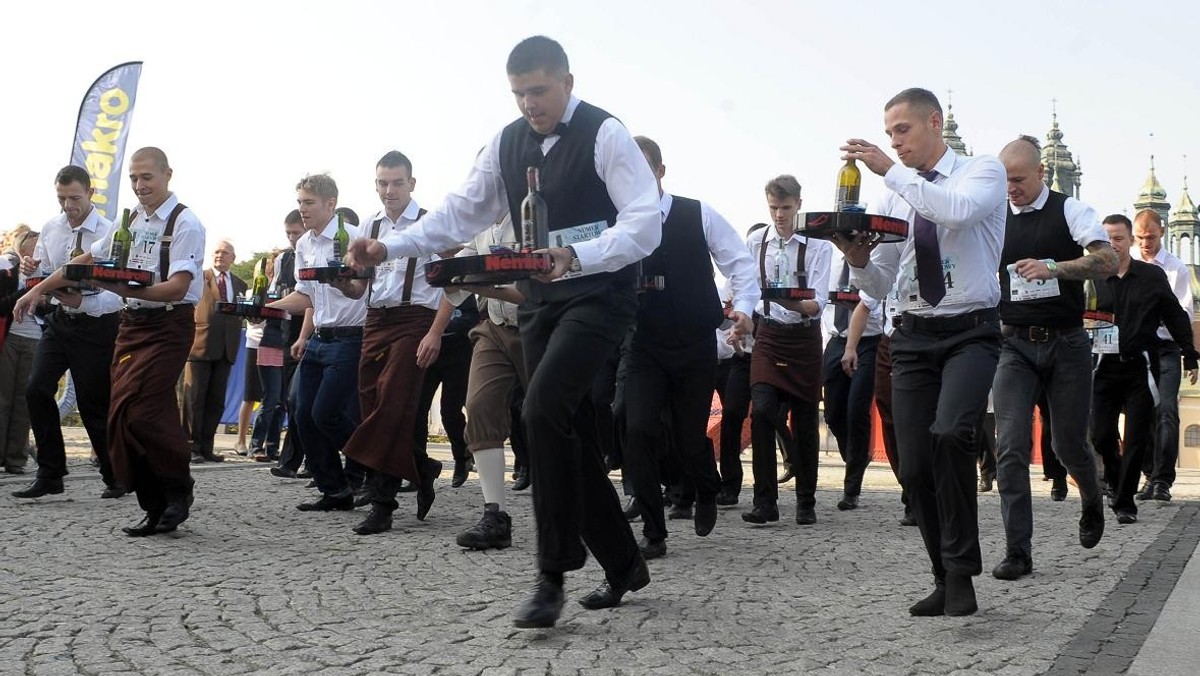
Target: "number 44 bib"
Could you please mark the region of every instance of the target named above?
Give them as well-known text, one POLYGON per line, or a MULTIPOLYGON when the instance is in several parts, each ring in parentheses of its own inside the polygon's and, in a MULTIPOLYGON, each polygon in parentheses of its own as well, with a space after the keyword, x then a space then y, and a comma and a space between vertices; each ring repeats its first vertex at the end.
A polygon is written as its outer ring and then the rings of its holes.
MULTIPOLYGON (((1060 292, 1058 279, 1054 278, 1046 280, 1027 280, 1016 272, 1016 264, 1009 264, 1007 268, 1010 280, 1009 288, 1010 296, 1009 300, 1016 302, 1026 301, 1060 296, 1060 292)), ((1049 263, 1051 259, 1042 259, 1042 263, 1049 263)))

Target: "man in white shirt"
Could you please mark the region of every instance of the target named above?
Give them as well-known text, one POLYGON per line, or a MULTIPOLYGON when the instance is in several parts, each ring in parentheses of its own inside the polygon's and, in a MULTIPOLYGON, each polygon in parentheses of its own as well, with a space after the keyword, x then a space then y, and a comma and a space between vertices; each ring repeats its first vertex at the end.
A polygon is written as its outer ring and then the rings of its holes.
MULTIPOLYGON (((294 357, 301 360, 296 376, 296 407, 291 413, 300 434, 306 457, 306 464, 321 494, 318 500, 297 505, 301 511, 353 510, 354 494, 339 455, 359 422, 358 371, 366 312, 365 298, 351 298, 344 293, 346 286, 299 279, 301 269, 325 267, 336 264, 334 238, 340 228, 335 214, 338 196, 337 184, 327 174, 308 175, 297 184, 297 204, 307 232, 296 244, 295 264, 298 282, 294 293, 269 305, 305 317, 300 339, 290 348, 294 357)), ((358 238, 358 229, 351 225, 344 225, 351 241, 358 238)))
MULTIPOLYGON (((423 521, 434 499, 433 480, 440 474, 443 464, 426 456, 413 431, 424 426, 419 423, 419 402, 426 370, 438 356, 442 334, 450 318, 451 308, 440 289, 431 288, 422 271, 430 256, 388 261, 376 266, 371 280, 356 280, 342 287, 350 298, 366 297, 367 308, 359 366, 359 395, 362 419, 342 448, 347 457, 371 469, 369 494, 372 507, 367 517, 353 529, 359 535, 377 534, 392 528, 392 512, 399 506, 395 499, 403 478, 417 484, 417 518, 423 521)), ((398 151, 389 151, 376 163, 376 189, 384 208, 369 219, 368 234, 372 240, 411 227, 425 212, 410 196, 415 183, 410 159, 398 151)))
MULTIPOLYGON (((17 497, 33 497, 62 491, 62 478, 67 472, 65 449, 59 412, 55 400, 60 379, 69 370, 78 393, 79 414, 100 464, 99 468, 106 487, 101 497, 116 498, 125 494, 125 489, 115 482, 108 451, 107 424, 111 387, 109 368, 119 323, 120 297, 108 291, 67 287, 53 294, 56 309, 44 318, 45 324, 27 391, 28 406, 38 453, 38 475, 33 485, 16 493, 17 497)), ((94 191, 87 169, 77 166, 68 166, 60 170, 54 183, 62 212, 44 225, 33 255, 22 262, 23 271, 32 276, 39 270, 55 270, 70 260, 72 252, 89 250, 95 242, 104 240, 111 234, 112 222, 100 214, 90 201, 94 191)))
MULTIPOLYGON (((1147 480, 1137 495, 1138 500, 1152 499, 1168 502, 1171 498, 1170 490, 1175 479, 1179 448, 1179 392, 1182 376, 1182 351, 1165 327, 1160 326, 1158 332, 1160 343, 1159 359, 1160 365, 1158 424, 1154 452, 1144 454, 1142 470, 1147 480)), ((1134 217, 1133 232, 1136 245, 1131 251, 1133 258, 1156 265, 1165 271, 1174 293, 1191 321, 1195 319, 1193 298, 1191 290, 1192 273, 1183 262, 1163 246, 1165 231, 1161 218, 1156 211, 1145 209, 1134 217)))
POLYGON ((513 623, 521 628, 554 626, 563 608, 563 573, 582 568, 589 549, 606 571, 606 582, 580 602, 589 609, 617 606, 625 593, 647 586, 650 578, 600 457, 584 451, 579 435, 596 433, 575 422, 603 362, 620 341, 637 310, 634 293, 635 263, 657 247, 661 233, 654 179, 628 131, 610 114, 572 96, 573 82, 565 53, 557 42, 539 35, 523 40, 510 54, 506 72, 521 116, 494 137, 477 158, 465 184, 415 226, 377 241, 353 242, 349 259, 356 267, 367 267, 393 258, 434 254, 466 241, 500 220, 505 210, 518 214, 526 193, 526 168, 540 166, 542 194, 548 205, 550 241, 564 244, 546 249, 553 262, 552 271, 532 281, 517 283, 524 299, 519 321, 531 383, 524 402, 538 534, 538 579, 532 597, 518 609, 513 623), (573 277, 554 282, 571 271, 573 277))
MULTIPOLYGON (((114 350, 111 372, 112 392, 108 421, 109 450, 116 481, 136 493, 146 517, 140 524, 122 530, 132 538, 173 531, 189 516, 193 497, 189 445, 181 426, 175 390, 195 333, 194 307, 202 293, 202 269, 206 232, 200 221, 168 188, 173 172, 163 151, 150 146, 133 153, 128 173, 140 206, 132 214, 130 229, 133 240, 127 268, 151 271, 154 281, 146 287, 94 281, 93 285, 120 295, 126 301, 114 350)), ((60 269, 37 286, 18 306, 16 312, 23 315, 39 295, 69 286, 60 269)), ((76 264, 89 264, 109 257, 112 236, 95 242, 90 251, 70 261, 76 264)))
POLYGON ((763 300, 757 304, 755 343, 750 372, 752 408, 751 428, 754 486, 753 509, 741 515, 744 522, 759 525, 779 521, 776 431, 787 429, 790 416, 792 435, 783 437, 790 446, 787 454, 796 477, 796 501, 795 522, 800 525, 816 524, 815 497, 818 471, 819 439, 819 407, 822 383, 822 352, 820 318, 828 299, 827 292, 832 248, 827 241, 807 238, 794 232, 795 218, 801 206, 801 186, 793 175, 781 175, 768 182, 764 190, 773 226, 752 232, 745 242, 758 268, 761 288, 784 287, 821 291, 808 300, 763 300))
MULTIPOLYGON (((1091 342, 1082 324, 1085 307, 1084 280, 1102 280, 1116 271, 1117 258, 1093 209, 1069 196, 1049 189, 1043 182, 1044 169, 1037 140, 1024 135, 1006 145, 999 156, 1006 170, 1010 209, 1006 212, 1006 233, 998 271, 1002 293, 999 308, 1004 339, 993 387, 997 440, 997 478, 1006 537, 1005 557, 991 572, 997 579, 1014 580, 1031 573, 1033 521, 1029 471, 1032 442, 1030 421, 1036 404, 1044 397, 1050 411, 1053 451, 1078 484, 1082 507, 1081 527, 1103 513, 1104 506, 1088 431, 1092 386, 1091 342)), ((1081 545, 1094 546, 1095 540, 1081 538, 1081 545)))
POLYGON ((981 572, 977 509, 975 436, 998 360, 1000 336, 997 306, 1001 295, 996 274, 1005 224, 1005 170, 997 159, 989 156, 959 157, 942 141, 942 111, 936 97, 928 90, 912 88, 895 95, 884 107, 885 128, 900 162, 893 161, 883 149, 861 139, 849 139, 842 158, 860 161, 883 178, 888 191, 880 206, 881 213, 911 222, 910 236, 904 242, 876 245, 864 236, 834 240, 852 266, 850 282, 875 298, 885 297, 897 285, 901 322, 891 341, 895 419, 901 472, 936 577, 934 593, 909 608, 913 616, 969 615, 978 609, 971 577, 981 572))

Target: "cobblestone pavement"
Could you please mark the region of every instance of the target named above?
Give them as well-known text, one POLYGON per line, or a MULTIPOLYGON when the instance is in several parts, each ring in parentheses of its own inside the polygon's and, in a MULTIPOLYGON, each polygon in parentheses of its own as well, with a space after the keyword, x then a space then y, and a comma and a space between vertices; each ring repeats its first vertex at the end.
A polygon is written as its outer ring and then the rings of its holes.
MULTIPOLYGON (((601 581, 595 563, 567 578, 569 601, 558 627, 550 630, 516 630, 509 616, 532 584, 533 535, 529 492, 509 495, 515 531, 512 549, 469 553, 454 545, 454 534, 477 521, 481 501, 476 480, 451 490, 450 463, 438 484, 439 494, 426 523, 415 520, 412 494, 402 494, 393 532, 359 538, 349 530, 366 512, 300 513, 294 505, 315 494, 300 481, 274 478, 262 464, 235 462, 198 467, 193 517, 175 534, 138 539, 124 538, 119 529, 140 519, 135 499, 101 500, 99 476, 86 465, 78 434, 65 494, 24 502, 9 495, 29 477, 0 478, 0 674, 75 674, 411 673, 416 674, 798 673, 851 674, 976 673, 1016 674, 1120 671, 1135 656, 1149 626, 1107 648, 1126 611, 1155 618, 1159 609, 1113 602, 1149 589, 1166 598, 1180 573, 1155 571, 1154 562, 1184 533, 1198 531, 1197 506, 1184 500, 1146 505, 1136 525, 1119 527, 1112 519, 1099 547, 1086 551, 1077 544, 1078 494, 1060 504, 1048 500, 1048 484, 1035 481, 1034 575, 1016 583, 1001 583, 986 574, 1004 553, 997 494, 980 497, 985 575, 976 579, 981 611, 970 618, 911 619, 906 608, 931 588, 932 580, 916 528, 898 527, 899 495, 885 466, 872 466, 861 510, 836 511, 842 469, 832 456, 823 457, 816 527, 794 525, 791 485, 783 492, 781 523, 754 529, 738 518, 748 508, 749 488, 739 507, 723 510, 713 535, 698 539, 685 522, 670 522, 669 555, 650 564, 654 582, 615 610, 585 611, 573 601, 601 581)), ((1176 496, 1188 497, 1200 480, 1182 478, 1176 496)))

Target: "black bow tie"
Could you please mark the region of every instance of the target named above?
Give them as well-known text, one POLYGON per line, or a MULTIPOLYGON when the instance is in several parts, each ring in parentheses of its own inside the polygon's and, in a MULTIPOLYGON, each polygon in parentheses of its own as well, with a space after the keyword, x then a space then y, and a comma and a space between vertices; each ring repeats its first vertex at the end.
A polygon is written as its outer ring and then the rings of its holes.
POLYGON ((560 121, 551 132, 544 134, 539 133, 531 128, 531 136, 539 145, 543 143, 547 137, 554 135, 563 136, 567 130, 567 124, 560 121))

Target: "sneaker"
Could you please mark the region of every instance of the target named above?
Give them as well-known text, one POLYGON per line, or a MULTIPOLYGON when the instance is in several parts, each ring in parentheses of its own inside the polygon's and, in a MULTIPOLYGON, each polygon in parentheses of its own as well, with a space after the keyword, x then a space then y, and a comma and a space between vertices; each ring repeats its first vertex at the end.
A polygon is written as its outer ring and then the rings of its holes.
POLYGON ((511 518, 507 513, 499 510, 499 505, 495 503, 486 503, 484 509, 483 516, 475 526, 459 534, 456 539, 457 544, 462 547, 475 550, 484 550, 492 548, 503 549, 511 546, 511 518))

